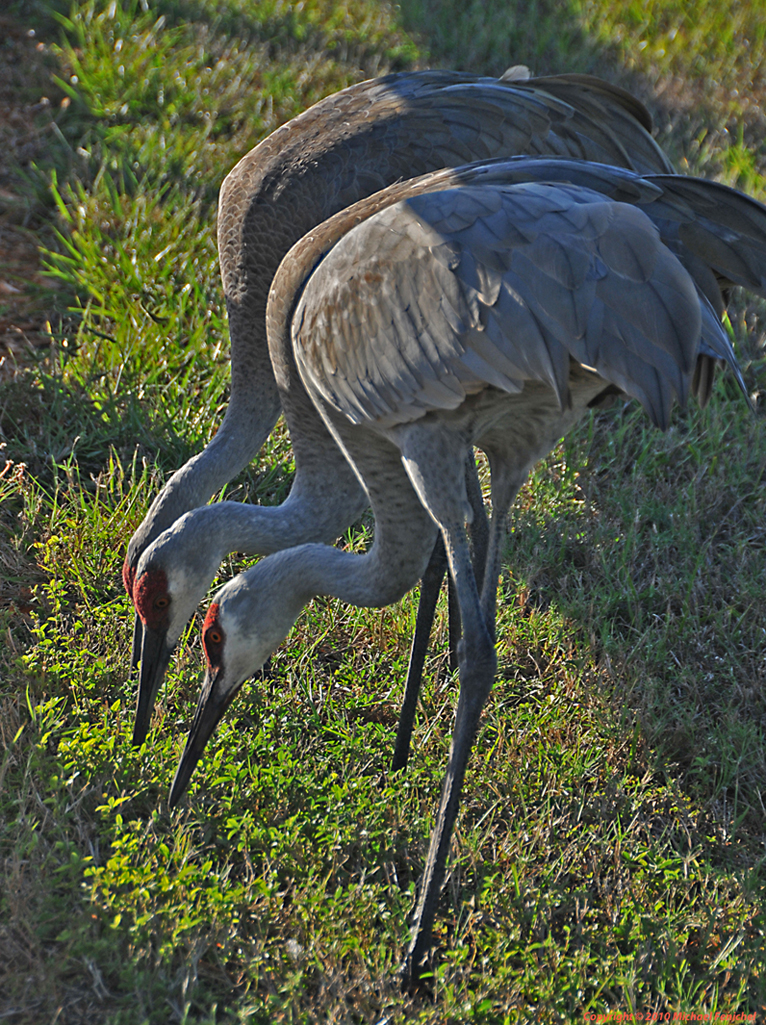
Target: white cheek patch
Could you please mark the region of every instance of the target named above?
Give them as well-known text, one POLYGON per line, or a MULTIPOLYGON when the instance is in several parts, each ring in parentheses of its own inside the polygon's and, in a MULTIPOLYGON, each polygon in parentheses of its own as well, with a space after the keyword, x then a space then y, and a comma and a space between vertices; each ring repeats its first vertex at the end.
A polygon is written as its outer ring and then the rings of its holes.
POLYGON ((168 576, 168 593, 171 600, 166 642, 170 646, 174 646, 179 640, 184 629, 196 610, 198 603, 204 595, 204 590, 200 593, 200 585, 195 582, 194 578, 181 567, 174 567, 172 574, 168 576))
POLYGON ((219 622, 225 636, 222 658, 226 679, 238 685, 256 674, 283 640, 282 636, 269 637, 260 627, 245 629, 241 622, 227 621, 224 615, 219 614, 219 622))

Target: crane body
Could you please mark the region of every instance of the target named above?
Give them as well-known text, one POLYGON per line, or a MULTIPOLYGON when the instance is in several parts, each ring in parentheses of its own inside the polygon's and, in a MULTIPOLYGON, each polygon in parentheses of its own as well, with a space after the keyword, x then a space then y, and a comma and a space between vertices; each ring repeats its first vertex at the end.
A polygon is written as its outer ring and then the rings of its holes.
MULTIPOLYGON (((256 456, 283 408, 266 340, 265 314, 269 290, 280 261, 293 244, 327 218, 396 181, 482 158, 525 153, 607 161, 643 173, 673 171, 670 163, 650 135, 651 121, 643 106, 623 90, 589 76, 567 75, 539 79, 504 81, 445 71, 402 73, 355 85, 323 100, 276 131, 238 162, 221 186, 218 219, 218 249, 231 338, 231 396, 223 423, 207 447, 176 472, 158 495, 129 543, 122 579, 137 611, 133 637, 132 666, 142 661, 133 742, 139 746, 147 736, 153 706, 181 626, 191 614, 217 571, 212 554, 205 573, 195 578, 196 598, 176 585, 181 577, 194 578, 190 567, 165 539, 162 560, 155 549, 152 575, 142 581, 138 562, 151 543, 186 513, 202 505, 256 456)), ((368 501, 321 421, 305 426, 294 416, 289 426, 298 470, 284 511, 294 541, 333 542, 360 515, 368 501), (328 489, 335 497, 334 505, 326 500, 328 489)), ((233 516, 225 549, 216 549, 219 562, 229 550, 267 555, 278 547, 276 520, 254 508, 252 530, 245 516, 233 516)), ((411 677, 417 690, 424 645, 416 630, 411 677)), ((212 531, 231 508, 210 514, 212 531)), ((427 638, 431 617, 424 616, 418 629, 427 638)), ((431 572, 429 587, 438 589, 440 576, 431 572)), ((476 518, 483 515, 480 497, 474 502, 476 518)), ((426 607, 432 608, 436 599, 424 593, 426 607)))
POLYGON ((202 631, 207 671, 192 728, 171 789, 171 805, 178 803, 211 734, 243 683, 281 643, 305 604, 320 593, 366 607, 397 601, 424 573, 438 531, 443 540, 461 612, 460 692, 449 759, 404 966, 406 984, 417 985, 428 959, 436 906, 470 750, 495 673, 495 603, 506 513, 531 467, 595 405, 617 393, 638 399, 656 426, 667 428, 673 402, 685 403, 690 391, 707 400, 714 362, 725 362, 740 378, 731 346, 716 312, 730 283, 766 291, 766 208, 729 188, 673 176, 645 178, 601 165, 515 160, 438 173, 394 186, 335 216, 300 241, 285 258, 274 280, 267 315, 270 355, 288 422, 323 422, 363 487, 376 516, 371 550, 359 556, 324 545, 303 544, 274 553, 224 586, 212 602, 202 631), (486 451, 491 471, 492 518, 483 574, 474 571, 466 529, 471 510, 465 483, 464 462, 473 445, 486 451))

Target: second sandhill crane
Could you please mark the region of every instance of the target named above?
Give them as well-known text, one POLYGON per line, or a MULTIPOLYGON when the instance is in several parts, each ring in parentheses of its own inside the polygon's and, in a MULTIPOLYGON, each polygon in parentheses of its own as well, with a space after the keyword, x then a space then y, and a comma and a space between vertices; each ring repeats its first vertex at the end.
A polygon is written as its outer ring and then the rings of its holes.
POLYGON ((266 509, 228 507, 208 514, 213 532, 224 519, 231 528, 217 563, 211 559, 208 579, 194 600, 177 586, 187 570, 168 542, 139 573, 139 560, 151 542, 187 511, 202 505, 255 456, 276 420, 281 405, 266 344, 265 313, 268 291, 279 262, 292 244, 326 218, 395 181, 440 168, 498 155, 545 154, 608 162, 644 173, 671 171, 670 163, 649 134, 651 122, 643 106, 626 92, 589 76, 567 75, 523 81, 517 73, 505 81, 443 71, 399 74, 353 86, 324 100, 284 126, 246 155, 223 182, 219 204, 218 247, 231 336, 232 391, 224 422, 208 447, 170 478, 130 541, 123 571, 124 583, 137 609, 150 610, 134 627, 133 664, 142 663, 133 743, 141 744, 147 735, 153 704, 181 627, 201 599, 227 549, 267 554, 283 547, 284 539, 333 542, 368 505, 363 490, 320 422, 312 433, 295 421, 290 428, 298 472, 282 520, 266 509))
POLYGON ((239 689, 283 640, 303 607, 314 595, 331 595, 360 606, 379 606, 394 601, 416 582, 427 562, 438 530, 443 538, 463 620, 458 707, 448 764, 404 966, 405 982, 416 986, 428 959, 434 917, 468 757, 496 668, 494 644, 496 592, 505 515, 528 471, 593 406, 616 392, 638 399, 656 426, 667 428, 673 401, 685 402, 689 391, 709 395, 711 360, 724 360, 740 378, 730 344, 712 305, 721 303, 720 286, 735 282, 766 292, 766 208, 722 186, 681 178, 633 179, 615 169, 579 165, 584 178, 600 179, 631 205, 577 182, 577 169, 547 168, 561 179, 515 183, 513 164, 456 172, 445 190, 444 175, 396 187, 332 219, 289 252, 274 282, 268 313, 269 344, 278 384, 286 397, 300 383, 367 490, 375 517, 375 541, 365 556, 317 544, 301 545, 269 556, 219 590, 202 627, 207 672, 195 717, 171 790, 171 806, 181 798, 208 739, 239 689), (477 586, 465 528, 468 506, 462 465, 473 445, 483 448, 490 463, 493 516, 482 586, 477 586))
MULTIPOLYGON (((266 555, 318 536, 331 541, 366 505, 367 499, 347 461, 328 433, 299 381, 293 379, 281 398, 295 450, 297 472, 293 488, 285 504, 272 509, 225 501, 184 514, 147 549, 138 562, 134 601, 145 626, 145 658, 142 665, 137 727, 143 737, 153 700, 173 648, 227 553, 234 551, 266 555)), ((741 257, 721 242, 737 230, 738 252, 757 244, 758 221, 748 226, 747 216, 759 208, 725 188, 676 176, 644 176, 599 164, 539 158, 519 158, 507 163, 469 166, 454 172, 438 172, 420 182, 419 189, 482 181, 492 174, 508 183, 529 180, 563 180, 588 186, 612 198, 642 204, 660 229, 663 238, 694 271, 711 304, 721 313, 723 299, 715 276, 740 275, 740 283, 758 288, 754 274, 742 278, 741 257)), ((403 714, 392 767, 399 768, 406 762, 420 674, 414 671, 408 676, 403 714)), ((280 288, 294 287, 288 264, 279 275, 280 288)))

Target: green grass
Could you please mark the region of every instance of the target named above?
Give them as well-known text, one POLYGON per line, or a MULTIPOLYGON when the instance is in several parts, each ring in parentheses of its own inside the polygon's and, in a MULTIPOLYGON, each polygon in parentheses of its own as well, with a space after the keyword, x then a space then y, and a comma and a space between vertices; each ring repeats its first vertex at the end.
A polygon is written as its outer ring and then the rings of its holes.
MULTIPOLYGON (((434 1003, 401 997, 393 974, 403 955, 415 883, 422 869, 451 730, 456 684, 446 665, 446 608, 442 604, 409 769, 396 777, 388 769, 417 597, 385 610, 358 610, 318 600, 221 724, 180 811, 168 813, 166 799, 200 683, 199 622, 192 624, 168 676, 149 745, 139 753, 130 748, 134 694, 128 675, 131 611, 119 581, 125 546, 165 476, 207 441, 222 417, 228 379, 226 326, 214 245, 215 199, 223 176, 257 140, 322 96, 368 75, 435 62, 493 74, 522 61, 539 72, 596 71, 642 92, 678 165, 762 193, 762 5, 586 3, 383 3, 93 2, 44 9, 29 1, 12 7, 23 25, 34 24, 54 76, 47 161, 19 170, 19 181, 50 272, 51 347, 0 389, 0 1017, 17 1023, 362 1023, 575 1022, 610 1012, 762 1015, 766 1009, 764 886, 766 607, 762 598, 766 548, 763 304, 736 297, 733 320, 755 417, 723 379, 706 410, 679 411, 663 436, 632 406, 597 414, 536 469, 512 513, 498 627, 500 668, 471 764, 436 932, 440 952, 434 1003)), ((293 463, 282 427, 227 496, 279 503, 286 493, 293 463)), ((359 549, 370 535, 364 522, 345 539, 359 549)), ((242 566, 234 557, 220 571, 223 580, 242 566)))

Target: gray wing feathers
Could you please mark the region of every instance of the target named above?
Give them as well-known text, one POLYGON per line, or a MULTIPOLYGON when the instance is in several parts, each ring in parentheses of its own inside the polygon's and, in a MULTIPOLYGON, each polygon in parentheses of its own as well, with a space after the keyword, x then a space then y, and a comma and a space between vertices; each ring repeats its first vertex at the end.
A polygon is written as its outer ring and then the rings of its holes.
POLYGON ((629 170, 592 163, 524 157, 456 170, 456 177, 467 184, 497 184, 535 180, 565 182, 600 192, 612 200, 639 205, 657 226, 664 244, 678 257, 719 313, 724 312, 719 287, 736 284, 766 296, 766 206, 733 189, 715 182, 672 175, 651 175, 641 178, 629 170))
POLYGON ((712 269, 724 285, 736 284, 766 296, 766 206, 726 186, 710 181, 677 176, 653 175, 647 179, 663 188, 664 198, 656 204, 655 218, 668 245, 676 252, 684 248, 712 269))
POLYGON ((727 336, 722 327, 720 316, 702 292, 699 297, 702 320, 702 325, 698 359, 692 384, 692 390, 700 404, 704 406, 709 399, 713 385, 715 364, 725 364, 733 374, 741 392, 752 410, 752 404, 734 352, 727 336))
POLYGON ((370 419, 386 425, 410 421, 433 409, 455 409, 467 395, 489 386, 515 393, 530 379, 548 382, 565 406, 570 356, 640 400, 658 425, 666 425, 673 398, 685 399, 700 337, 700 309, 695 286, 676 258, 661 244, 657 229, 641 211, 572 185, 532 184, 505 187, 462 188, 413 197, 386 209, 345 235, 308 280, 293 322, 293 340, 300 370, 330 403, 357 423, 370 419))
MULTIPOLYGON (((615 152, 620 154, 619 162, 609 156, 608 162, 618 163, 640 173, 651 173, 661 160, 664 171, 672 173, 673 169, 668 159, 650 135, 651 123, 646 111, 630 101, 630 95, 588 76, 568 75, 534 80, 539 87, 565 101, 571 96, 577 111, 571 123, 573 133, 579 129, 579 117, 588 126, 587 133, 583 130, 580 135, 588 149, 600 144, 604 153, 615 152), (646 130, 639 135, 635 130, 635 121, 639 121, 646 130), (598 135, 590 130, 591 123, 599 129, 598 135)), ((594 159, 586 153, 582 153, 583 159, 594 159)))

